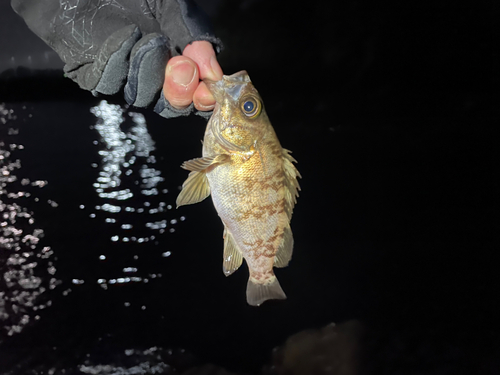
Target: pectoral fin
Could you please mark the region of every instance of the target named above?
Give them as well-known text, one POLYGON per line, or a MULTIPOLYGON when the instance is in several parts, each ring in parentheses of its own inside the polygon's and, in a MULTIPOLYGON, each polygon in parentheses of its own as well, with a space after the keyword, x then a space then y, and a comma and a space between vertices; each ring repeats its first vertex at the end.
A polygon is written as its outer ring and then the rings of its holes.
POLYGON ((183 184, 182 189, 177 198, 176 202, 178 207, 184 205, 192 204, 197 203, 202 201, 210 195, 210 188, 208 182, 207 175, 203 172, 198 172, 192 171, 189 175, 185 182, 183 184))
POLYGON ((191 171, 201 172, 205 170, 211 166, 214 166, 218 164, 222 164, 230 160, 230 155, 224 154, 217 154, 219 155, 192 159, 181 164, 181 168, 191 171))
POLYGON ((294 241, 293 240, 293 235, 289 224, 284 230, 284 235, 283 240, 278 249, 275 259, 274 266, 279 268, 286 267, 291 259, 292 258, 293 246, 294 241))
POLYGON ((182 189, 177 199, 177 207, 184 205, 197 203, 202 201, 210 195, 210 189, 206 173, 209 167, 213 168, 230 160, 230 155, 224 154, 220 154, 218 155, 193 159, 185 162, 180 166, 183 168, 191 171, 191 172, 186 180, 183 184, 182 189))
POLYGON ((242 254, 235 243, 233 238, 229 231, 225 227, 224 232, 224 240, 223 271, 226 276, 230 275, 240 267, 243 259, 242 254))

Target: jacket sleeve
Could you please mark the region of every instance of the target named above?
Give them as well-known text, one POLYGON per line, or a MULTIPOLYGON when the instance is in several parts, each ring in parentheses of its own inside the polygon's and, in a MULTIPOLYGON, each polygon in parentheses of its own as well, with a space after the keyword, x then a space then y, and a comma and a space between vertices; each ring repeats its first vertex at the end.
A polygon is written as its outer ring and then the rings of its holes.
POLYGON ((193 41, 204 40, 211 42, 216 52, 220 52, 222 44, 213 34, 207 17, 192 0, 11 0, 12 7, 25 21, 30 29, 56 51, 65 64, 64 69, 67 76, 77 82, 81 88, 92 91, 94 95, 101 94, 112 95, 123 89, 126 101, 133 106, 144 107, 156 103, 155 110, 167 118, 190 114, 194 106, 180 111, 172 108, 160 93, 164 78, 164 70, 166 63, 170 57, 181 54, 184 48, 193 41))

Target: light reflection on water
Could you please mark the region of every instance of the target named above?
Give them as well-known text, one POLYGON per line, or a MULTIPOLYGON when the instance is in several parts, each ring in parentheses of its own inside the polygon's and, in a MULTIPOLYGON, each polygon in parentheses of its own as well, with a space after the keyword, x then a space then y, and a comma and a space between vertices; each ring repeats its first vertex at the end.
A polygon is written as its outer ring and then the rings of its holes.
MULTIPOLYGON (((175 225, 185 220, 184 216, 177 218, 171 218, 173 206, 165 201, 169 192, 163 185, 165 180, 159 170, 154 167, 156 163, 154 142, 149 134, 144 116, 140 113, 130 112, 118 105, 110 104, 104 100, 90 110, 98 120, 93 127, 101 138, 93 142, 98 148, 99 162, 91 165, 99 170, 98 176, 93 186, 102 203, 92 208, 88 208, 83 205, 79 208, 88 210, 90 219, 101 219, 107 224, 113 226, 113 232, 108 239, 111 243, 159 245, 159 236, 175 232, 175 225)), ((111 277, 102 277, 91 282, 96 282, 106 290, 109 286, 131 283, 146 283, 163 275, 158 272, 149 273, 142 272, 133 263, 123 268, 122 274, 111 277)), ((86 280, 74 279, 73 284, 78 285, 83 284, 86 280)), ((107 258, 107 254, 100 254, 99 259, 104 262, 107 258)), ((168 197, 173 203, 174 197, 168 197)), ((164 251, 158 255, 164 257, 164 251)), ((136 254, 133 259, 138 260, 136 254)))
MULTIPOLYGON (((53 305, 47 292, 62 284, 61 291, 53 291, 58 295, 66 296, 75 289, 93 285, 104 289, 131 284, 145 284, 162 277, 166 259, 172 254, 172 250, 164 247, 163 236, 175 232, 175 227, 186 218, 178 215, 173 208, 175 197, 169 193, 162 173, 156 168, 155 147, 142 114, 128 111, 120 106, 102 101, 90 110, 97 120, 90 128, 95 130, 98 138, 93 142, 98 160, 87 160, 97 172, 93 187, 98 198, 94 203, 78 200, 80 186, 68 185, 76 203, 74 209, 85 213, 86 221, 93 221, 101 231, 98 241, 99 252, 92 264, 86 264, 86 268, 92 270, 88 274, 68 271, 63 280, 57 278, 55 262, 58 253, 65 245, 47 242, 58 238, 56 233, 45 239, 44 230, 36 221, 37 206, 43 208, 42 223, 47 220, 46 213, 55 210, 49 221, 66 220, 59 216, 58 196, 41 199, 37 192, 50 183, 31 170, 29 179, 23 176, 22 161, 35 157, 35 151, 25 149, 23 142, 23 125, 27 119, 35 121, 25 108, 15 107, 18 114, 4 104, 0 104, 0 344, 5 337, 21 332, 26 325, 40 319, 39 311, 53 305), (146 258, 146 262, 138 262, 139 258, 146 258)), ((89 223, 81 222, 71 224, 86 228, 89 223)))
MULTIPOLYGON (((123 350, 119 355, 119 359, 105 364, 95 359, 93 353, 89 353, 84 361, 77 366, 79 374, 122 375, 151 374, 175 374, 183 372, 182 367, 188 365, 193 365, 194 361, 191 354, 182 349, 172 349, 155 346, 147 349, 139 349, 131 348, 123 350)), ((193 374, 204 374, 209 372, 203 370, 199 371, 193 370, 189 372, 193 374)), ((222 371, 217 373, 229 374, 228 372, 222 371)))
MULTIPOLYGON (((0 288, 0 320, 1 324, 0 343, 5 334, 9 336, 20 332, 29 323, 40 318, 37 312, 51 305, 51 301, 46 297, 45 292, 50 289, 54 289, 60 282, 55 276, 56 269, 53 263, 54 257, 52 247, 43 245, 44 230, 38 227, 36 223, 35 213, 27 208, 40 200, 36 195, 38 190, 44 188, 48 182, 44 180, 31 180, 22 176, 22 165, 19 157, 23 154, 24 146, 15 142, 20 130, 16 127, 16 116, 13 110, 8 108, 5 104, 0 104, 0 288)), ((47 204, 54 208, 58 207, 54 200, 39 203, 47 204)))

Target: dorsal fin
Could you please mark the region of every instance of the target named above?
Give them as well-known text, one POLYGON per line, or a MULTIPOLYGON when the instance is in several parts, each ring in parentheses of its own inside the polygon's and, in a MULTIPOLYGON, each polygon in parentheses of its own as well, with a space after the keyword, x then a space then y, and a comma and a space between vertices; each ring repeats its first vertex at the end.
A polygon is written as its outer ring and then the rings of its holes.
POLYGON ((284 229, 284 236, 282 241, 279 247, 275 257, 274 266, 279 268, 286 267, 290 261, 292 257, 293 247, 294 242, 293 239, 293 235, 289 224, 284 229))
POLYGON ((297 161, 290 155, 291 151, 283 148, 283 167, 285 174, 285 212, 287 213, 288 219, 290 222, 293 213, 293 209, 297 201, 297 197, 299 196, 300 186, 297 179, 302 177, 296 168, 293 163, 297 163, 297 161))

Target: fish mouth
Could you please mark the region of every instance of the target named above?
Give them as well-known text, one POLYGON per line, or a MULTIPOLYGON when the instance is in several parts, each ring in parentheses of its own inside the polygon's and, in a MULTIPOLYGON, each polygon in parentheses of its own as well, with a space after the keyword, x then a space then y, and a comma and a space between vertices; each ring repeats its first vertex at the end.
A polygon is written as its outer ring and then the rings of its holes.
POLYGON ((232 75, 223 75, 222 79, 218 81, 214 81, 206 78, 203 81, 206 85, 218 103, 223 100, 224 91, 228 94, 235 100, 240 96, 241 90, 247 83, 251 83, 250 77, 246 71, 242 70, 232 75))
POLYGON ((250 83, 251 81, 248 74, 246 70, 243 70, 238 72, 228 76, 228 75, 223 76, 223 79, 227 81, 227 82, 240 83, 250 83))
POLYGON ((206 85, 210 92, 214 97, 217 103, 221 103, 223 99, 224 88, 223 85, 223 80, 215 81, 208 79, 204 79, 203 81, 206 85))

